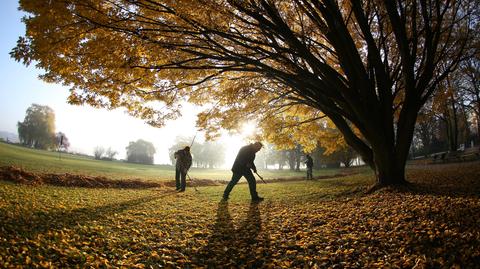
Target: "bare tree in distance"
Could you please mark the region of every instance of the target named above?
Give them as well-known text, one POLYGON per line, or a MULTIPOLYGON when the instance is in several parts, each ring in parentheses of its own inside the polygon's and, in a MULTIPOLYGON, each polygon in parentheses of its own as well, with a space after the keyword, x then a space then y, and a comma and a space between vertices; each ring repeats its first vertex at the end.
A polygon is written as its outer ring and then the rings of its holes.
POLYGON ((105 152, 105 158, 108 160, 113 160, 118 153, 118 152, 113 149, 110 146, 105 152))
POLYGON ((103 155, 104 157, 105 152, 105 148, 101 146, 96 146, 94 149, 94 158, 98 160, 102 159, 103 155))

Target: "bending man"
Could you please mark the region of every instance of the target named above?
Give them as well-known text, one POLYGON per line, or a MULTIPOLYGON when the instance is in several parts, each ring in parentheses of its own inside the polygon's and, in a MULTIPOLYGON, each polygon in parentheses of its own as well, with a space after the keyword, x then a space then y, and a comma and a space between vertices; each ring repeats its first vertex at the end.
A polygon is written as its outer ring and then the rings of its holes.
POLYGON ((176 169, 175 178, 176 186, 176 190, 180 192, 184 192, 186 187, 186 177, 189 169, 192 163, 192 157, 190 153, 190 147, 186 146, 184 149, 176 151, 174 154, 174 156, 176 160, 176 169))
POLYGON ((263 146, 260 142, 256 142, 243 147, 239 151, 237 155, 231 170, 233 173, 231 180, 227 186, 224 192, 223 197, 225 200, 229 198, 229 195, 233 188, 238 182, 243 175, 248 183, 251 197, 253 201, 260 201, 264 199, 258 196, 258 194, 256 191, 256 181, 252 171, 256 173, 256 168, 254 163, 255 155, 263 146))
POLYGON ((307 169, 307 180, 312 179, 313 179, 313 172, 312 174, 313 168, 313 161, 312 157, 308 154, 307 153, 305 162, 307 169))

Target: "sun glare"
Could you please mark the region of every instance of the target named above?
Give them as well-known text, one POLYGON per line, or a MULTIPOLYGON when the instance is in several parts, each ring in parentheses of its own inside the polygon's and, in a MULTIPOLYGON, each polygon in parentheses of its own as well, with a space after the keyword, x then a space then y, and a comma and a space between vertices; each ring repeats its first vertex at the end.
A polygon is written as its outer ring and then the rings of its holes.
POLYGON ((233 134, 224 134, 221 139, 221 141, 225 146, 225 159, 224 168, 230 168, 240 148, 252 142, 252 138, 256 131, 256 126, 253 122, 249 122, 242 124, 239 133, 233 134))
POLYGON ((255 127, 254 123, 248 122, 250 123, 244 123, 242 126, 240 136, 245 137, 243 138, 248 138, 254 134, 256 130, 256 125, 255 127))

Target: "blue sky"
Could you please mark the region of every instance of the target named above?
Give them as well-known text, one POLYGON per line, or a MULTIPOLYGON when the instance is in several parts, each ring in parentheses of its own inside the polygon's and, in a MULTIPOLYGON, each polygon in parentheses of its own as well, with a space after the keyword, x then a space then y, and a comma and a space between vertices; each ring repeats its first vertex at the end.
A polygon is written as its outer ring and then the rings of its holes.
MULTIPOLYGON (((67 136, 71 144, 71 150, 84 153, 92 154, 95 146, 111 147, 119 152, 118 157, 125 158, 125 148, 129 142, 139 139, 144 139, 153 143, 157 151, 155 158, 155 163, 169 163, 168 149, 174 142, 175 137, 179 135, 192 136, 196 134, 195 121, 196 112, 193 107, 187 105, 182 118, 171 122, 161 129, 151 127, 140 120, 130 117, 120 110, 110 111, 103 109, 96 109, 86 106, 74 106, 67 104, 68 88, 61 85, 45 83, 37 78, 42 72, 33 66, 27 67, 11 58, 9 53, 16 44, 18 37, 24 34, 25 28, 21 21, 22 14, 18 10, 18 4, 16 0, 3 0, 0 12, 0 35, 2 39, 0 47, 0 131, 17 133, 17 122, 24 119, 26 109, 33 103, 50 106, 55 112, 56 118, 56 130, 64 132, 67 136)), ((239 136, 226 136, 221 139, 227 144, 227 167, 240 145, 244 143, 243 139, 244 135, 239 136)), ((197 141, 202 140, 201 134, 197 141)))

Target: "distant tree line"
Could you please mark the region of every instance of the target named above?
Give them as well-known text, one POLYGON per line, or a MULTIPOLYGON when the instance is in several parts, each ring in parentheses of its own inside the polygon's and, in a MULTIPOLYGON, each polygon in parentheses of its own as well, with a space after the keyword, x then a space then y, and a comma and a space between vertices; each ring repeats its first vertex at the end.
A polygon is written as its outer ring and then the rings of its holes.
POLYGON ((434 96, 424 107, 420 112, 415 129, 413 141, 410 151, 411 157, 423 156, 427 156, 433 153, 445 151, 454 151, 474 145, 478 145, 480 141, 480 57, 478 52, 474 57, 467 59, 461 63, 457 71, 449 75, 446 80, 439 84, 437 92, 434 96))
MULTIPOLYGON (((127 157, 125 161, 130 163, 149 164, 154 164, 154 155, 156 150, 152 142, 146 141, 142 139, 138 139, 137 141, 130 141, 126 149, 127 157)), ((114 160, 118 152, 110 147, 106 148, 102 146, 95 146, 93 153, 95 159, 100 160, 105 160, 110 161, 114 160)))
MULTIPOLYGON (((273 167, 280 170, 287 169, 294 171, 298 171, 305 165, 307 151, 306 153, 300 145, 296 145, 293 149, 276 149, 274 145, 267 143, 261 151, 257 153, 257 156, 255 161, 257 168, 261 168, 265 169, 273 167)), ((324 147, 319 146, 312 152, 308 152, 312 157, 314 161, 314 169, 327 168, 337 168, 341 166, 350 167, 358 156, 358 154, 351 148, 347 146, 338 149, 332 153, 327 153, 324 147)))
MULTIPOLYGON (((175 162, 173 155, 175 151, 182 149, 186 146, 191 146, 191 153, 193 157, 193 166, 200 168, 217 168, 225 164, 225 153, 226 149, 224 145, 218 142, 207 141, 203 143, 193 142, 193 137, 186 137, 180 136, 175 139, 174 143, 169 149, 169 154, 171 162, 174 166, 175 162)), ((264 147, 256 155, 255 163, 258 169, 276 169, 280 170, 287 169, 294 171, 298 171, 304 166, 306 151, 298 144, 292 149, 278 149, 272 144, 268 143, 264 143, 264 147)), ((347 146, 337 146, 333 152, 327 152, 324 148, 319 145, 311 154, 314 160, 314 167, 317 169, 325 167, 338 167, 342 166, 349 167, 358 156, 353 149, 347 146)))
POLYGON ((115 156, 119 153, 110 147, 106 149, 105 148, 101 146, 98 146, 94 148, 94 158, 98 160, 107 160, 111 161, 115 159, 115 156))

